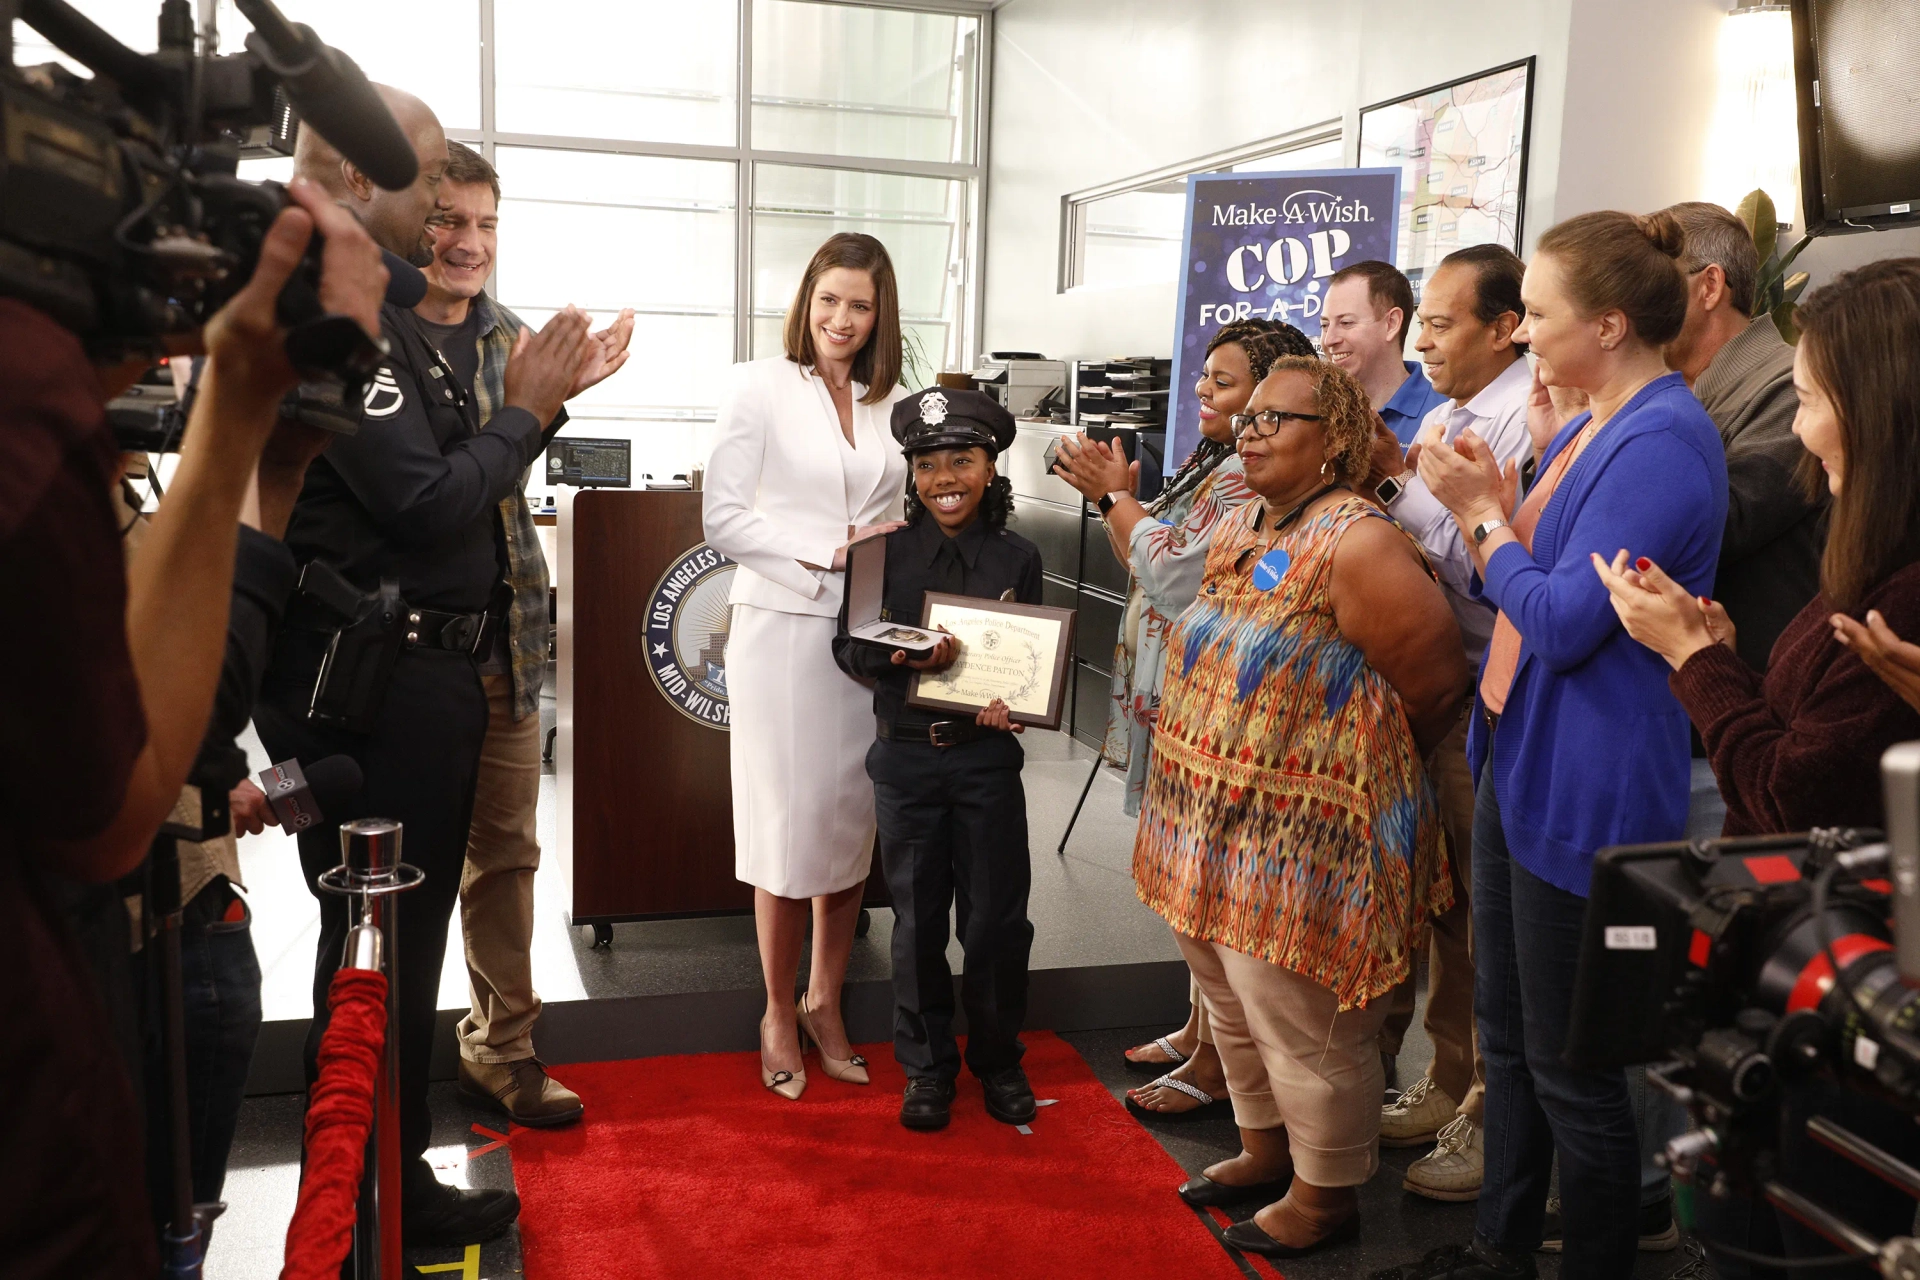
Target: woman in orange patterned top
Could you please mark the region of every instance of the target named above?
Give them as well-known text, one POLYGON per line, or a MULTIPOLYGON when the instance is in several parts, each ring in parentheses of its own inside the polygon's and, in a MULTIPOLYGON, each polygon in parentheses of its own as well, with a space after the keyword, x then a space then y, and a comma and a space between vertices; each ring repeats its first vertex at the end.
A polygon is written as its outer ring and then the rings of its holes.
POLYGON ((1257 496, 1215 533, 1199 598, 1174 624, 1133 868, 1140 898, 1167 919, 1206 999, 1244 1149, 1179 1188, 1191 1205, 1265 1201, 1256 1217, 1229 1230, 1228 1240, 1242 1250, 1289 1257, 1357 1236, 1357 1187, 1375 1172, 1383 1074, 1375 1042, 1390 990, 1407 975, 1420 926, 1452 900, 1438 813, 1422 759, 1455 724, 1469 681, 1456 622, 1417 544, 1351 487, 1366 477, 1374 420, 1363 391, 1345 371, 1309 358, 1280 359, 1233 424, 1247 482, 1257 496))
MULTIPOLYGON (((1128 816, 1138 816, 1151 754, 1150 743, 1165 667, 1165 639, 1174 619, 1192 603, 1200 589, 1210 540, 1229 515, 1254 497, 1245 482, 1230 426, 1278 358, 1316 354, 1311 340, 1298 328, 1280 321, 1251 319, 1224 324, 1209 340, 1197 385, 1200 441, 1157 496, 1143 504, 1135 495, 1140 467, 1112 448, 1083 436, 1063 442, 1054 472, 1099 506, 1110 547, 1129 574, 1127 601, 1116 646, 1104 758, 1127 773, 1122 808, 1128 816)), ((1182 1114, 1225 1097, 1224 1076, 1205 1024, 1204 1003, 1194 987, 1189 1020, 1180 1029, 1125 1051, 1129 1066, 1165 1073, 1126 1095, 1133 1108, 1160 1114, 1182 1114)))

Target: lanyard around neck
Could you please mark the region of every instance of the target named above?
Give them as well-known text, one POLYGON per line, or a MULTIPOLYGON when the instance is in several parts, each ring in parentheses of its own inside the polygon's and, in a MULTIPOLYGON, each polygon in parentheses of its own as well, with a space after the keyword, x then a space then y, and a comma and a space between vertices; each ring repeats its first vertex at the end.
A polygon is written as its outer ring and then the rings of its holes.
POLYGON ((1271 526, 1271 532, 1278 535, 1299 518, 1306 508, 1326 495, 1344 486, 1340 484, 1328 484, 1309 495, 1291 509, 1279 520, 1271 526))

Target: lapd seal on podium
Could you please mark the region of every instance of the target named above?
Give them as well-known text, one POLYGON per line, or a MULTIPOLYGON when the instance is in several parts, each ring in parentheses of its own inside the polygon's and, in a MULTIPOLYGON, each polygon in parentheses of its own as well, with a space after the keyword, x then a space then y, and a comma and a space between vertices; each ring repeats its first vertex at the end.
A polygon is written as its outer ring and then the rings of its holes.
POLYGON ((736 563, 704 541, 687 550, 664 572, 652 592, 645 614, 645 663, 657 689, 681 714, 723 732, 730 728, 730 705, 727 692, 725 652, 731 616, 728 600, 736 563))

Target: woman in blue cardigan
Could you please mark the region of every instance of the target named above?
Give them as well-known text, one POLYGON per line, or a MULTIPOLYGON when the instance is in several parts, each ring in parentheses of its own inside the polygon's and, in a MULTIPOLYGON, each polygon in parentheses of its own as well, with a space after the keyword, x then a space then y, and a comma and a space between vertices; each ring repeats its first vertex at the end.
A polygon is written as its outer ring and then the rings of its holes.
POLYGON ((1562 1060, 1593 855, 1607 846, 1682 837, 1690 777, 1688 719, 1668 687, 1666 663, 1627 636, 1588 557, 1626 547, 1653 558, 1697 596, 1711 590, 1727 508, 1725 456, 1716 429, 1679 374, 1666 371, 1661 347, 1678 333, 1686 308, 1680 229, 1670 216, 1600 212, 1573 218, 1543 235, 1521 289, 1528 314, 1514 340, 1530 342, 1544 384, 1585 391, 1592 409, 1567 423, 1544 451, 1533 488, 1516 507, 1514 475, 1501 476, 1485 444, 1471 433, 1418 459, 1421 476, 1458 522, 1475 557, 1483 596, 1501 610, 1478 684, 1468 748, 1478 781, 1472 868, 1477 1020, 1487 1076, 1485 1175, 1472 1245, 1437 1251, 1408 1276, 1514 1280, 1534 1275, 1554 1154, 1559 1150, 1565 1280, 1617 1280, 1631 1274, 1637 1244, 1640 1184, 1636 1131, 1623 1071, 1570 1068, 1562 1060))

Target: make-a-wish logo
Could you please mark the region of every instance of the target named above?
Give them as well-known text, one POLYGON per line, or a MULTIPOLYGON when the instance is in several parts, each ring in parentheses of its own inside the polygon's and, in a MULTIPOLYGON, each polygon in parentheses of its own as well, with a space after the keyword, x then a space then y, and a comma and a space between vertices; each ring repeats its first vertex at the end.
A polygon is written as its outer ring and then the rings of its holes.
POLYGON ((1376 220, 1371 209, 1363 200, 1341 198, 1322 190, 1306 189, 1291 192, 1281 200, 1279 221, 1283 225, 1315 224, 1325 226, 1344 224, 1370 223, 1376 220))
POLYGON ((657 689, 676 709, 698 722, 724 731, 730 727, 730 705, 727 691, 725 655, 730 619, 728 600, 735 563, 703 541, 687 551, 666 570, 653 590, 646 612, 645 661, 657 689))

